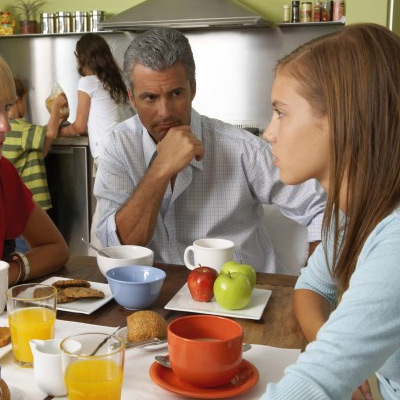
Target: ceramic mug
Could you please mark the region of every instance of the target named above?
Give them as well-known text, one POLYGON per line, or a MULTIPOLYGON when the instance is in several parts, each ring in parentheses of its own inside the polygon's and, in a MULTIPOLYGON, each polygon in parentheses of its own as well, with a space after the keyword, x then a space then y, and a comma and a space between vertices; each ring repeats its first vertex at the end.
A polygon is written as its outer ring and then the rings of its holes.
POLYGON ((223 265, 228 261, 234 260, 234 242, 226 239, 212 238, 203 238, 195 241, 192 246, 188 246, 185 250, 184 255, 184 260, 186 267, 192 270, 200 266, 205 266, 213 268, 219 273, 223 265), (193 253, 194 259, 194 264, 191 263, 191 253, 193 253))
POLYGON ((0 314, 3 313, 7 301, 7 297, 6 293, 8 288, 8 275, 9 265, 8 263, 4 261, 0 261, 0 314))
POLYGON ((180 379, 201 388, 209 388, 223 385, 231 381, 239 371, 242 360, 243 329, 238 323, 228 318, 210 315, 194 315, 174 319, 168 326, 168 346, 169 358, 173 372, 180 379))

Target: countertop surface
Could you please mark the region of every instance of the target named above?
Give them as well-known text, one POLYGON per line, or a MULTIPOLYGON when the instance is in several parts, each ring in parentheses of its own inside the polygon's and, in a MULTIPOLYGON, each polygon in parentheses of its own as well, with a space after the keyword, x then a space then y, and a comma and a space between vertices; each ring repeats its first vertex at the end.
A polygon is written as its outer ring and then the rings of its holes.
POLYGON ((76 146, 87 146, 89 145, 89 141, 88 136, 84 135, 80 136, 70 137, 59 137, 55 139, 52 143, 52 145, 76 146))

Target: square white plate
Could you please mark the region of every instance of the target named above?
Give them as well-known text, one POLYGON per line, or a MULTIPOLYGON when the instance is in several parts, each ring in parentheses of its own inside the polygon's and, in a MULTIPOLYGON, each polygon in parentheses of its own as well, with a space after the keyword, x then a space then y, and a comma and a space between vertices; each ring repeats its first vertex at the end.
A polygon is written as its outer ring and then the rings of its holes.
POLYGON ((209 302, 199 302, 192 299, 190 292, 186 283, 175 295, 168 303, 165 307, 165 309, 180 311, 219 315, 237 318, 241 318, 259 320, 268 301, 272 292, 269 290, 254 288, 252 294, 251 299, 246 308, 239 310, 228 310, 221 307, 214 298, 209 302))
MULTIPOLYGON (((78 300, 68 303, 57 304, 57 310, 71 312, 86 314, 90 314, 98 309, 108 302, 113 298, 109 285, 104 283, 90 282, 91 288, 103 291, 105 295, 104 298, 87 298, 78 300)), ((49 285, 58 280, 64 280, 70 278, 58 277, 52 277, 40 283, 49 285)))

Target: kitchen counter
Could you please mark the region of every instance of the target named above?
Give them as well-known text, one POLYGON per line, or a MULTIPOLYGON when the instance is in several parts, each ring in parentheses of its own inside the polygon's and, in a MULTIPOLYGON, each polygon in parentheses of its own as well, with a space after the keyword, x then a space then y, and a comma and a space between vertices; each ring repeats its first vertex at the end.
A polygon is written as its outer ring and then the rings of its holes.
POLYGON ((55 139, 52 143, 53 145, 76 146, 87 146, 89 145, 89 141, 88 136, 84 135, 80 136, 70 137, 59 137, 55 139))

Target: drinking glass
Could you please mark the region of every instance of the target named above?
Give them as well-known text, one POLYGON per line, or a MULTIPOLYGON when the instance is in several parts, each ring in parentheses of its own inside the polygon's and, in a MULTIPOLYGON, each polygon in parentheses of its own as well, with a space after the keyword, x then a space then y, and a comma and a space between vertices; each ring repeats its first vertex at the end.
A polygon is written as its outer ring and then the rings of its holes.
POLYGON ((35 339, 46 340, 54 338, 54 328, 56 317, 56 289, 52 286, 34 283, 15 286, 7 290, 7 305, 8 319, 10 328, 13 354, 15 362, 22 367, 33 367, 33 356, 31 350, 29 341, 35 339))
POLYGON ((121 396, 121 391, 123 378, 124 362, 125 343, 119 336, 110 334, 98 333, 83 333, 85 334, 72 335, 66 338, 61 342, 62 360, 62 367, 69 400, 88 400, 92 399, 113 400, 119 400, 121 396), (78 352, 75 349, 80 348, 78 352))

